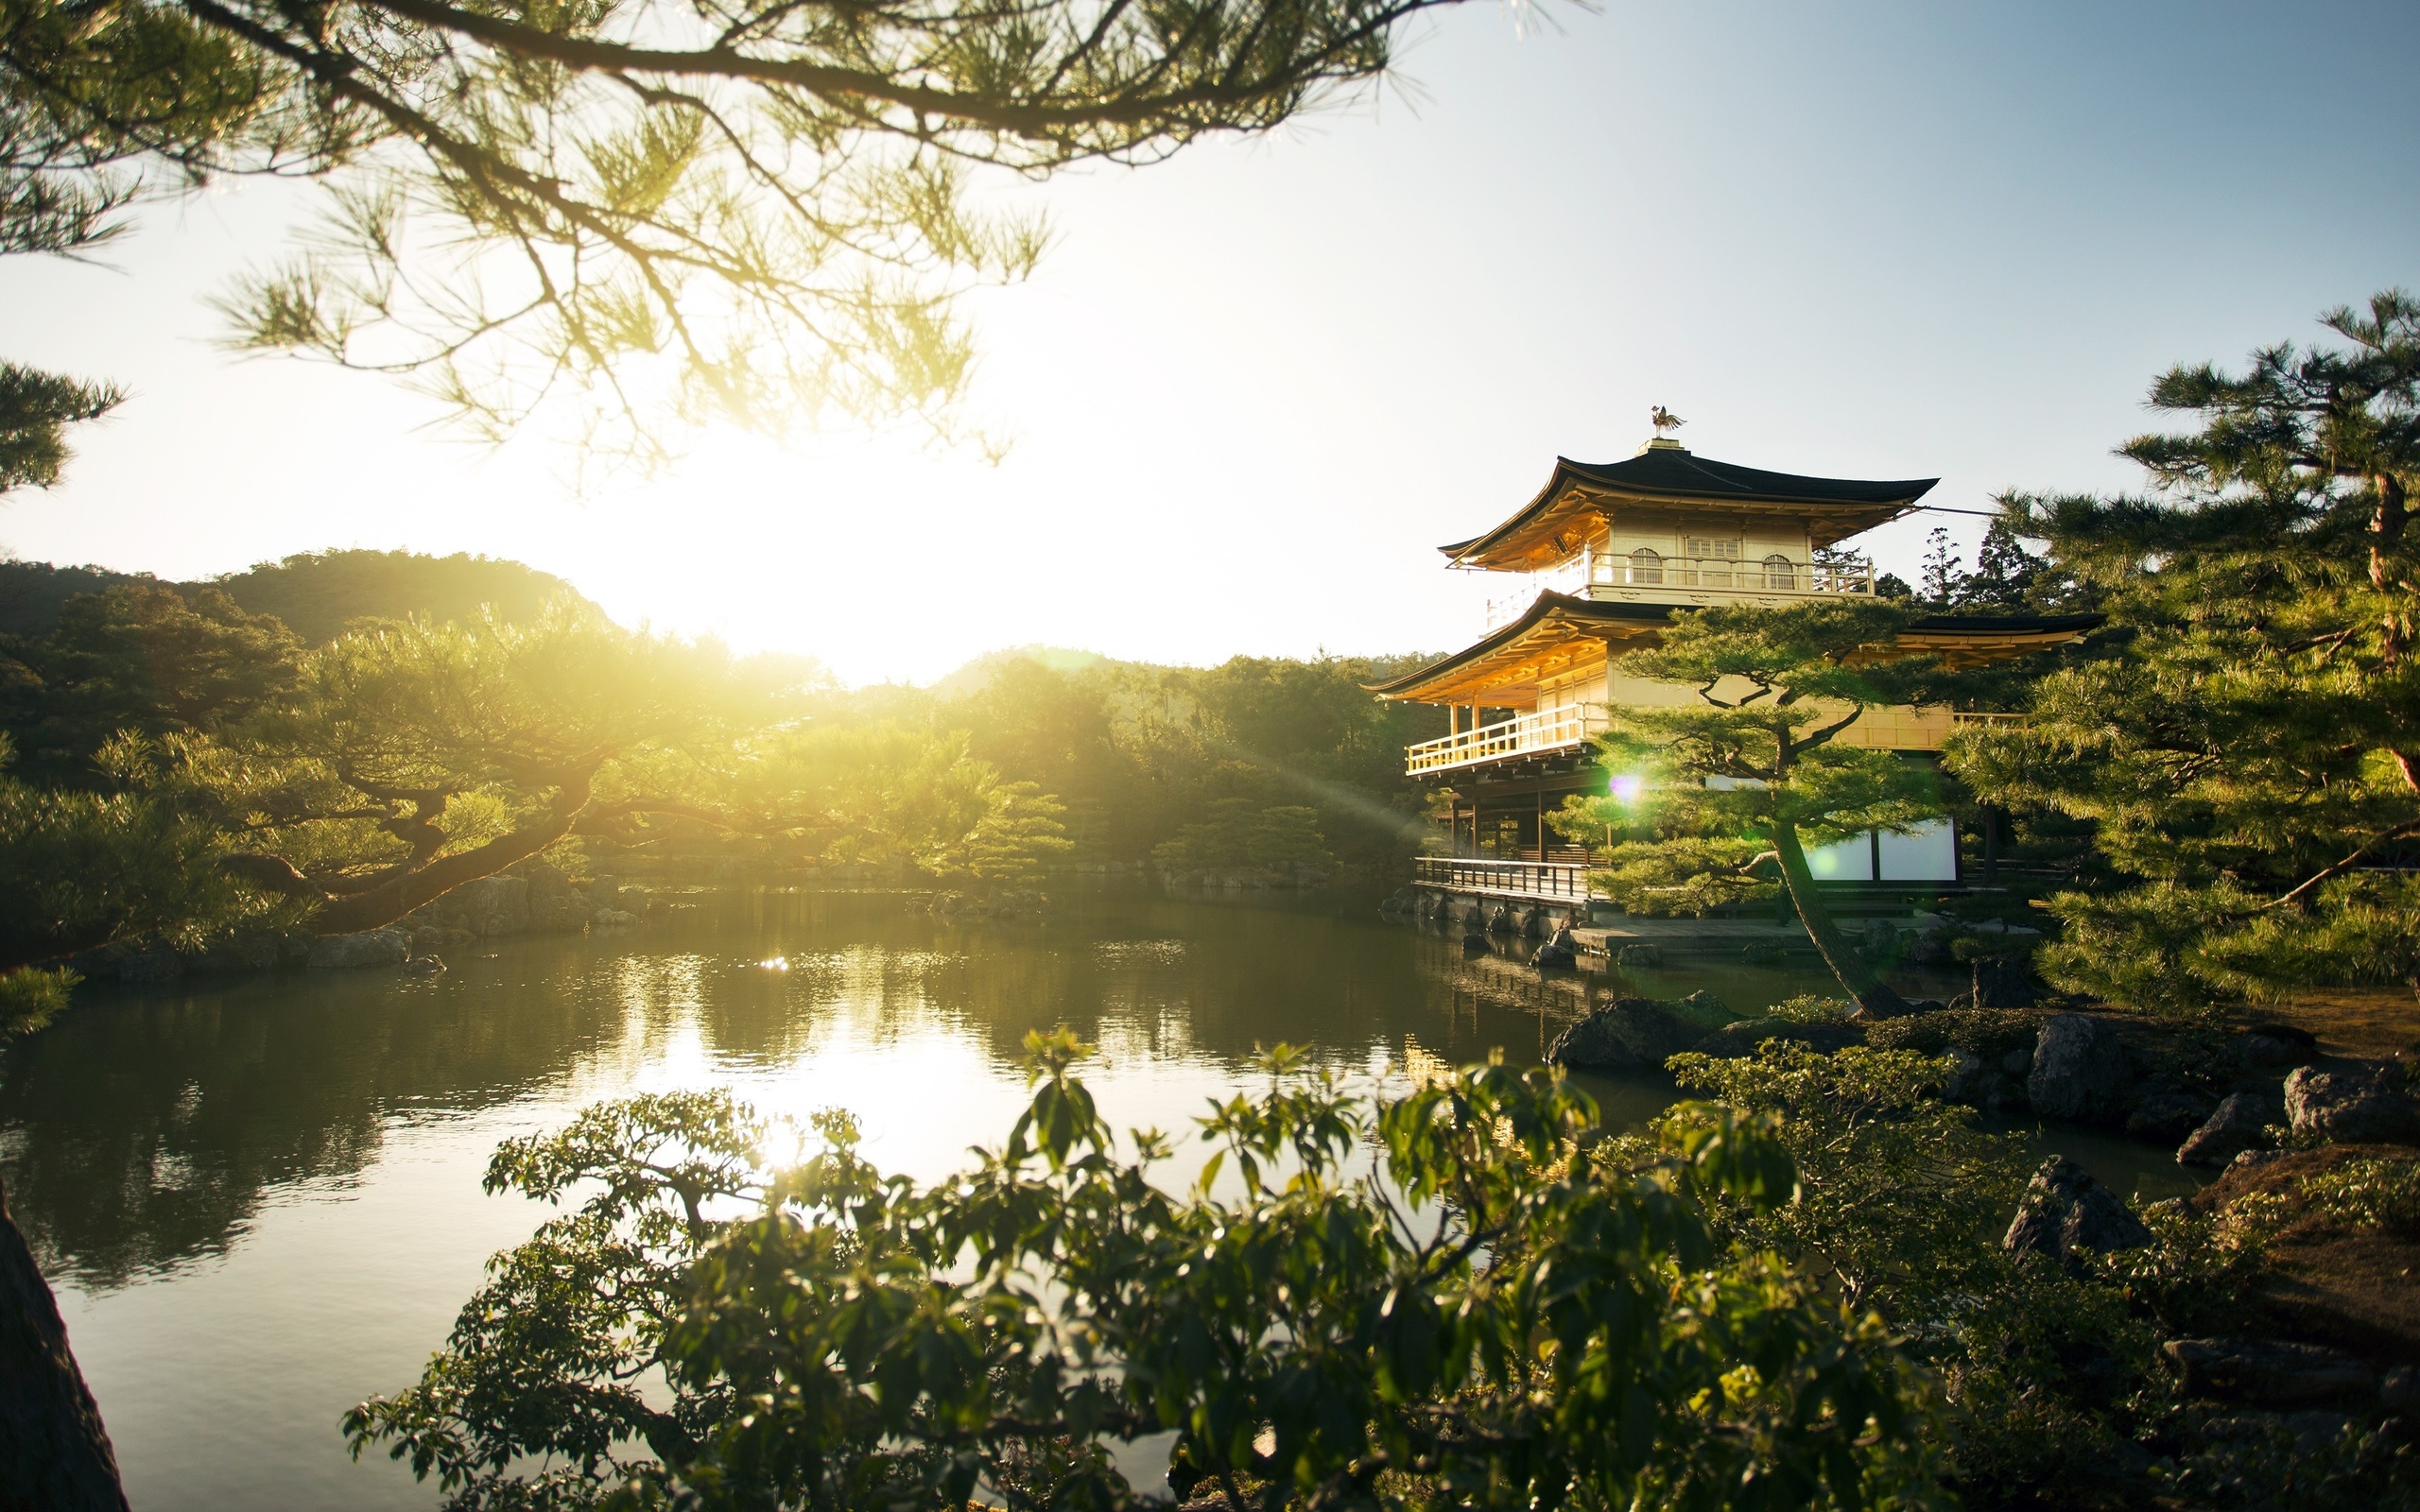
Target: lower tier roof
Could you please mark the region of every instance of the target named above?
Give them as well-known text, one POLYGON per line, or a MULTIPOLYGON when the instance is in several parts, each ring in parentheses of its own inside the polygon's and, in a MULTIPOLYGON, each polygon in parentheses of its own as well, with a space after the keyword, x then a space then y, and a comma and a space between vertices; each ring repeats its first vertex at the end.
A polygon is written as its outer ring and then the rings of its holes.
MULTIPOLYGON (((1366 687, 1384 699, 1443 704, 1492 701, 1485 696, 1521 691, 1533 697, 1537 682, 1624 651, 1648 648, 1678 610, 1673 606, 1600 601, 1545 591, 1523 616, 1461 651, 1400 677, 1366 687)), ((2073 642, 2102 624, 2106 616, 2089 613, 2066 615, 1933 615, 1913 620, 1897 639, 1910 653, 1939 655, 1951 667, 1978 665, 2073 642)), ((1527 700, 1514 696, 1495 701, 1516 704, 1527 700)))

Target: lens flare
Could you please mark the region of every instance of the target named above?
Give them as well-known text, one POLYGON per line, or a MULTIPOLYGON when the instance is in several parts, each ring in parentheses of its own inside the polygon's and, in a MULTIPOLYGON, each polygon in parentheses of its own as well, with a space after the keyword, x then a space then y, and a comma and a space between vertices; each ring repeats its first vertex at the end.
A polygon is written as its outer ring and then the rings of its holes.
POLYGON ((1644 780, 1636 774, 1618 774, 1612 777, 1609 785, 1610 794, 1615 799, 1625 804, 1634 803, 1644 790, 1644 780))

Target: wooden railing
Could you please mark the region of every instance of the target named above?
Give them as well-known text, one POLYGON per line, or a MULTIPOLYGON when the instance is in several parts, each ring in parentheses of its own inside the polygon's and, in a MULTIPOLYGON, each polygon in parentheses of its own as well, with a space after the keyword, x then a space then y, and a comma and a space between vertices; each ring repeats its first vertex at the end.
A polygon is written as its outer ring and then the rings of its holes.
POLYGON ((1606 596, 1594 591, 1654 588, 1764 594, 1872 596, 1875 574, 1871 562, 1809 563, 1791 560, 1657 555, 1650 558, 1592 548, 1546 572, 1526 576, 1517 589, 1486 601, 1486 627, 1490 631, 1512 622, 1531 606, 1541 592, 1549 591, 1583 596, 1606 596))
POLYGON ((1415 882, 1467 893, 1576 902, 1588 899, 1587 865, 1576 862, 1488 860, 1472 858, 1422 857, 1415 861, 1415 882))
POLYGON ((1520 755, 1576 747, 1607 726, 1605 713, 1599 706, 1582 705, 1517 716, 1407 747, 1407 773, 1418 774, 1520 755))

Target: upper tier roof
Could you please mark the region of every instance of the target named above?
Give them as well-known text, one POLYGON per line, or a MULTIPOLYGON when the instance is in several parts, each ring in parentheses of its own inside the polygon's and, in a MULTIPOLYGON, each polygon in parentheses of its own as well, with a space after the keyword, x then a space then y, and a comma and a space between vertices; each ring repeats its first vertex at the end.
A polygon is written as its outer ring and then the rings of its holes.
POLYGON ((1777 472, 1699 457, 1675 443, 1659 440, 1627 460, 1590 465, 1558 457, 1550 479, 1527 506, 1489 533, 1438 548, 1458 564, 1517 571, 1543 565, 1569 554, 1559 530, 1574 513, 1610 500, 1652 506, 1657 503, 1806 518, 1817 545, 1826 545, 1895 518, 1940 481, 1936 478, 1895 480, 1838 479, 1777 472))

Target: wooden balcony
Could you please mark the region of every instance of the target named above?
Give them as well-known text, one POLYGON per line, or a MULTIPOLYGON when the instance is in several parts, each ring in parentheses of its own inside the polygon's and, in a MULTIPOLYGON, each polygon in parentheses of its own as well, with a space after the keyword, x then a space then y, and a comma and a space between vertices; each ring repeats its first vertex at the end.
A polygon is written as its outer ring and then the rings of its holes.
POLYGON ((1874 572, 1870 562, 1820 564, 1769 558, 1764 560, 1614 553, 1590 549, 1552 571, 1526 576, 1521 587, 1487 601, 1487 629, 1492 631, 1514 621, 1535 602, 1539 593, 1550 591, 1592 599, 1654 603, 1701 604, 1745 598, 1770 602, 1840 596, 1873 596, 1874 572))
POLYGON ((1520 715, 1407 747, 1407 772, 1415 775, 1529 755, 1575 749, 1607 728, 1606 713, 1599 706, 1584 705, 1520 715))

